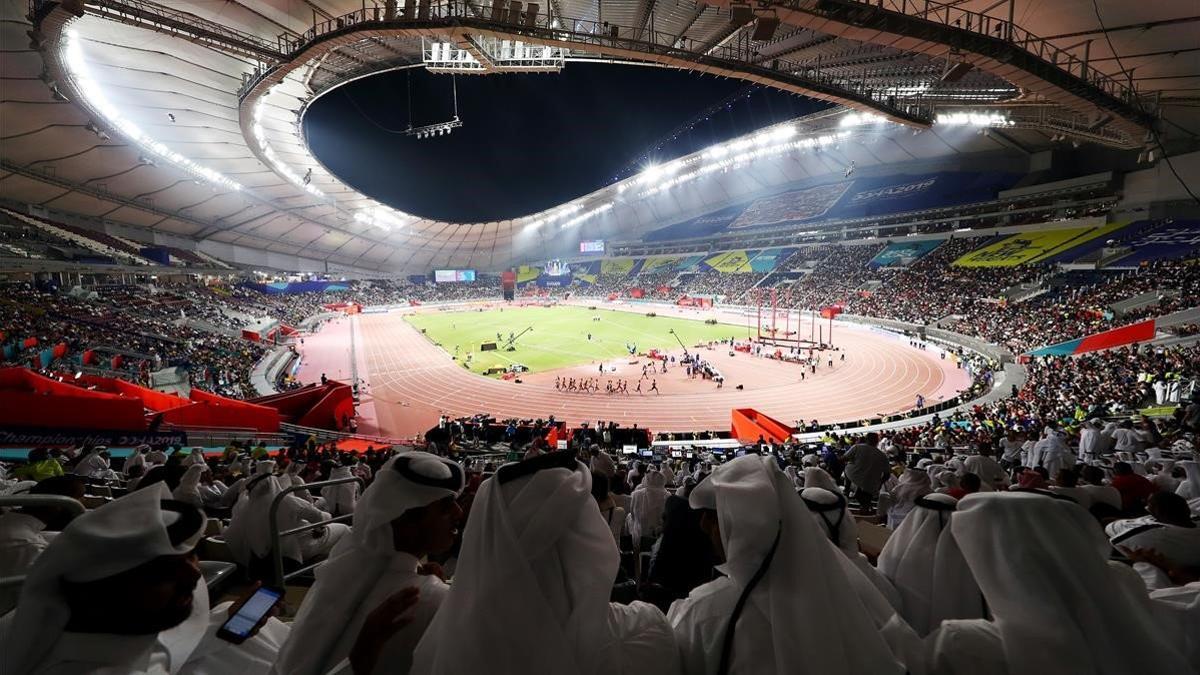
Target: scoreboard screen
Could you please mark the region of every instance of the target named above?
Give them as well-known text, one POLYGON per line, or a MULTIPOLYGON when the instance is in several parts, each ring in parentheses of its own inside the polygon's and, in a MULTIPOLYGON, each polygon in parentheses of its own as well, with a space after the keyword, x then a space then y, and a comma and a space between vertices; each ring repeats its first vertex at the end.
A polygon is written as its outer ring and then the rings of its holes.
POLYGON ((439 283, 466 282, 472 282, 476 280, 475 270, 435 270, 434 275, 434 282, 439 283))
POLYGON ((603 254, 605 251, 605 244, 604 240, 592 240, 588 241, 580 241, 580 253, 599 253, 603 254))

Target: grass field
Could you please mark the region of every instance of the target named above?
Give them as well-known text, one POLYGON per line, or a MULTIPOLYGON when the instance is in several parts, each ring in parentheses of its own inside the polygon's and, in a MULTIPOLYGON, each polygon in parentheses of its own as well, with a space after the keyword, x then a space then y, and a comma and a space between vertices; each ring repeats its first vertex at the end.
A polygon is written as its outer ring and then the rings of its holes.
POLYGON ((425 331, 427 337, 461 361, 469 351, 472 355, 469 369, 480 374, 493 366, 506 368, 514 363, 523 364, 533 373, 603 360, 607 361, 628 356, 627 344, 634 344, 640 354, 653 349, 673 349, 679 346, 671 330, 689 347, 697 342, 746 336, 746 328, 729 325, 711 325, 698 321, 577 307, 526 307, 500 310, 416 314, 404 317, 414 326, 425 331), (532 330, 517 339, 515 352, 504 351, 503 347, 510 333, 516 334, 532 326, 532 330), (498 342, 498 351, 480 352, 479 347, 484 342, 498 342), (504 337, 497 341, 497 332, 504 337))

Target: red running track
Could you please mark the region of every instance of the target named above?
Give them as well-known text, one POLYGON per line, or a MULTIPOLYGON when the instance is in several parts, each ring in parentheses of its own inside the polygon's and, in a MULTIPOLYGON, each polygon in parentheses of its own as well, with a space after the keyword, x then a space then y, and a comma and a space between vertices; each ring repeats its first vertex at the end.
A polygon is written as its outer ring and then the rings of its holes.
MULTIPOLYGON (((314 381, 324 371, 344 377, 348 370, 350 321, 355 322, 359 378, 365 380, 360 430, 399 438, 419 435, 435 424, 440 413, 456 416, 486 412, 501 417, 554 417, 573 423, 608 419, 662 431, 729 428, 731 409, 749 406, 791 425, 795 420, 849 421, 911 409, 919 392, 929 404, 950 397, 969 385, 969 376, 931 345, 927 352, 910 347, 906 340, 858 326, 835 322, 835 343, 841 352, 826 352, 818 371, 800 380, 801 366, 739 353, 731 357, 726 349, 697 349, 725 375, 725 386, 718 390, 711 381, 689 380, 679 366, 655 375, 661 394, 649 393, 650 379, 643 381, 643 394, 633 393, 645 358, 635 364, 612 362, 619 372, 603 376, 599 394, 556 392, 555 376, 582 378, 600 374, 598 362, 523 377, 523 383, 491 379, 468 372, 406 322, 400 312, 385 314, 365 314, 337 322, 306 340, 301 380, 314 381), (627 378, 630 394, 604 394, 605 380, 627 378), (835 361, 832 370, 826 363, 831 353, 835 361)), ((732 313, 700 313, 688 309, 679 313, 690 318, 716 317, 730 323, 739 323, 732 313)))

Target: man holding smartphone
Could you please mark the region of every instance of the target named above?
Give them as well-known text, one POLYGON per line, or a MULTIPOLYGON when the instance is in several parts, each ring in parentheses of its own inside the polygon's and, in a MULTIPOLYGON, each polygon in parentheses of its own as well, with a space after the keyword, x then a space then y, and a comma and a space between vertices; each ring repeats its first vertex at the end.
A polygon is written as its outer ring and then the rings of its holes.
MULTIPOLYGON (((209 609, 208 593, 193 550, 204 532, 206 517, 192 505, 172 500, 165 482, 135 492, 76 518, 54 539, 27 574, 16 610, 0 618, 0 673, 75 675, 223 673, 264 674, 272 668, 289 627, 270 617, 279 593, 260 587, 242 603, 209 609)), ((384 644, 413 619, 404 615, 417 603, 418 590, 408 587, 373 605, 350 651, 350 672, 360 675, 371 672, 384 644)))
POLYGON ((22 673, 184 672, 212 656, 243 673, 266 672, 288 628, 280 623, 264 628, 246 649, 214 639, 218 628, 228 618, 225 610, 209 611, 207 591, 193 550, 203 534, 206 518, 198 508, 172 499, 166 483, 158 483, 79 516, 56 537, 29 572, 16 610, 5 618, 0 672, 22 673))

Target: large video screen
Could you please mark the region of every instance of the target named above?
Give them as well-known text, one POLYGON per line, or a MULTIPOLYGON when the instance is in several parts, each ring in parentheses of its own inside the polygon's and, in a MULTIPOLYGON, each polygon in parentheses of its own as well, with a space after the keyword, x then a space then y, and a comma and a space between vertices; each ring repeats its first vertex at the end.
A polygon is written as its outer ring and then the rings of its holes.
POLYGON ((476 280, 475 270, 435 270, 434 275, 434 283, 472 282, 476 280))
POLYGON ((589 240, 580 242, 580 253, 605 253, 605 244, 604 240, 589 240))

